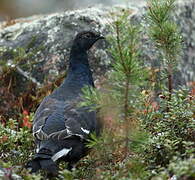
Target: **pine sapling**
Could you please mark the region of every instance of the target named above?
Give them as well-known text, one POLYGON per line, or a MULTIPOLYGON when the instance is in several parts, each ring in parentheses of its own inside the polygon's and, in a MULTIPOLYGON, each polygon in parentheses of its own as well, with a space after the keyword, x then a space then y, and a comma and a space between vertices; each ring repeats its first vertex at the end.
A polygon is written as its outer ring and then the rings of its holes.
MULTIPOLYGON (((152 40, 159 51, 160 55, 161 62, 164 70, 166 74, 168 93, 169 91, 168 102, 172 101, 171 100, 171 99, 173 91, 173 74, 176 69, 177 69, 177 65, 179 57, 181 54, 181 43, 182 39, 177 26, 176 23, 171 20, 171 13, 174 9, 175 8, 175 4, 174 4, 176 0, 150 0, 148 3, 147 20, 148 18, 149 28, 149 36, 152 40)), ((169 108, 167 104, 167 111, 169 111, 169 108)))

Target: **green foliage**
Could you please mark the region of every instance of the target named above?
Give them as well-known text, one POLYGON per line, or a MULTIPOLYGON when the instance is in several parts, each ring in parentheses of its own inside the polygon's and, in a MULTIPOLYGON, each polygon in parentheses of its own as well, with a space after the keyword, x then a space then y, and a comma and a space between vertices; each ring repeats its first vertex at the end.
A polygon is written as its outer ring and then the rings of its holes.
POLYGON ((82 90, 83 96, 83 101, 80 102, 79 106, 91 106, 91 110, 93 110, 99 108, 98 105, 102 103, 100 103, 101 99, 101 96, 99 92, 95 89, 91 87, 86 86, 86 88, 85 86, 82 90), (92 105, 96 105, 97 106, 92 106, 92 105))
MULTIPOLYGON (((32 155, 32 149, 34 149, 33 138, 31 132, 27 127, 19 128, 18 127, 18 122, 12 119, 11 119, 7 122, 6 126, 2 124, 0 124, 0 159, 0 167, 5 169, 6 170, 10 171, 10 177, 18 179, 22 178, 26 180, 40 180, 41 178, 40 174, 35 175, 31 175, 24 167, 32 155)), ((6 175, 0 174, 0 179, 6 179, 6 175)))
POLYGON ((148 164, 149 168, 153 169, 157 174, 165 168, 167 168, 172 164, 172 160, 175 158, 179 159, 180 158, 184 160, 190 158, 194 152, 195 147, 195 143, 193 135, 195 127, 195 123, 193 115, 194 115, 194 108, 195 100, 190 100, 187 89, 182 89, 178 90, 175 90, 170 101, 166 97, 162 99, 159 104, 159 109, 150 111, 146 115, 144 119, 142 115, 143 123, 144 128, 151 132, 151 136, 149 142, 145 148, 144 157, 145 160, 148 164), (169 104, 169 110, 167 113, 165 104, 169 104))
MULTIPOLYGON (((165 79, 167 84, 166 86, 169 92, 169 100, 171 99, 173 88, 173 72, 176 70, 179 58, 180 58, 182 50, 182 38, 175 22, 171 20, 171 13, 174 9, 175 7, 174 2, 175 4, 175 0, 150 0, 149 3, 149 7, 147 12, 147 16, 149 27, 148 32, 149 36, 152 40, 157 48, 159 52, 161 62, 163 69, 161 72, 162 79, 165 79)), ((167 106, 167 112, 169 109, 168 104, 167 106)))
POLYGON ((174 158, 172 162, 170 163, 168 168, 170 172, 173 172, 175 176, 179 179, 179 178, 182 179, 186 179, 195 178, 195 158, 191 156, 192 157, 190 157, 186 159, 174 158))
POLYGON ((59 178, 60 179, 73 180, 74 180, 74 174, 67 170, 68 169, 63 169, 65 170, 60 171, 59 178))
POLYGON ((144 119, 144 123, 145 127, 150 129, 151 132, 156 133, 162 132, 163 130, 164 129, 170 132, 172 135, 183 134, 184 137, 186 137, 187 130, 191 127, 192 129, 193 125, 193 106, 194 106, 193 102, 194 101, 189 99, 189 90, 185 89, 181 89, 177 90, 174 90, 171 101, 168 101, 168 92, 164 90, 164 95, 159 95, 164 97, 163 98, 159 98, 160 101, 159 108, 157 111, 153 110, 151 106, 150 108, 151 112, 147 111, 147 113, 141 118, 144 119), (170 111, 166 113, 166 104, 168 103, 170 107, 170 111), (165 127, 162 126, 167 126, 165 127))
MULTIPOLYGON (((144 76, 140 76, 140 74, 144 75, 143 68, 140 63, 140 29, 138 26, 128 22, 127 20, 129 16, 129 11, 123 11, 122 10, 121 15, 116 17, 116 19, 111 27, 111 29, 112 35, 108 36, 108 42, 109 40, 111 46, 109 50, 109 51, 112 55, 115 62, 113 65, 114 70, 111 76, 112 80, 115 81, 115 80, 119 83, 129 79, 131 83, 131 85, 135 84, 138 85, 139 83, 143 83, 142 79, 143 81, 144 76)), ((126 87, 123 85, 121 85, 121 87, 126 87)))
POLYGON ((32 152, 27 150, 31 150, 33 144, 32 141, 33 139, 31 133, 27 127, 19 128, 18 127, 18 122, 14 120, 10 119, 5 126, 1 124, 0 125, 0 137, 1 145, 0 143, 1 159, 7 161, 8 161, 12 164, 19 164, 22 162, 28 161, 27 160, 32 152), (20 156, 20 158, 17 157, 20 156), (11 155, 12 153, 12 157, 11 155))
POLYGON ((170 12, 174 10, 174 4, 176 0, 150 0, 148 3, 148 16, 147 16, 150 21, 150 23, 155 25, 164 23, 165 22, 169 20, 170 16, 170 12))
POLYGON ((174 2, 175 4, 175 0, 150 0, 149 3, 148 13, 147 15, 149 26, 149 34, 150 38, 154 41, 156 46, 161 53, 162 57, 162 62, 164 61, 165 65, 173 65, 174 68, 176 63, 178 59, 178 57, 181 53, 181 46, 182 38, 179 32, 177 25, 172 21, 171 20, 171 13, 174 9, 175 7, 174 2))
MULTIPOLYGON (((102 133, 101 137, 98 137, 93 134, 88 142, 88 147, 93 148, 88 159, 90 169, 90 174, 84 176, 85 178, 98 179, 111 179, 113 180, 130 178, 128 179, 146 179, 147 172, 145 169, 145 165, 142 160, 134 153, 130 156, 126 157, 124 153, 125 151, 125 145, 126 141, 118 135, 114 134, 117 132, 109 131, 108 129, 104 129, 102 133)), ((129 138, 129 145, 131 149, 140 149, 144 144, 146 136, 143 137, 141 132, 135 134, 131 136, 132 140, 129 138)))

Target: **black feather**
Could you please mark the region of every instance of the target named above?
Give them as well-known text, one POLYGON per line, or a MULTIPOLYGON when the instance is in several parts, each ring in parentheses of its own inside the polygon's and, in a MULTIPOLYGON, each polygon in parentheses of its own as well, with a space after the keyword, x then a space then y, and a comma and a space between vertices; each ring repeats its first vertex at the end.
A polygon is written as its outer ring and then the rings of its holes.
POLYGON ((77 35, 73 43, 70 55, 70 62, 67 77, 61 85, 50 95, 44 98, 44 99, 37 110, 35 114, 33 125, 33 134, 35 137, 35 141, 37 148, 36 153, 33 160, 28 163, 27 167, 32 169, 32 172, 36 172, 41 169, 46 171, 49 175, 56 176, 58 169, 57 163, 62 160, 68 162, 68 168, 71 169, 77 161, 87 154, 88 150, 85 145, 86 140, 89 136, 90 133, 95 133, 99 134, 100 126, 96 116, 96 111, 89 111, 89 107, 78 107, 77 105, 81 100, 82 88, 85 86, 94 86, 92 75, 89 65, 87 52, 98 39, 102 39, 101 36, 89 31, 85 31, 77 35))

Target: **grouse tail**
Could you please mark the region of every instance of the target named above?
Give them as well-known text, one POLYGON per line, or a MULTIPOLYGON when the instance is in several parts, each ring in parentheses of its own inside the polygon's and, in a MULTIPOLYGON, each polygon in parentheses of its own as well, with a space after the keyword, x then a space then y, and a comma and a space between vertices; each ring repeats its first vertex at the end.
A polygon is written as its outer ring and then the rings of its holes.
POLYGON ((28 162, 26 166, 26 168, 31 170, 31 173, 34 173, 40 170, 44 170, 46 172, 48 176, 57 176, 58 172, 57 164, 50 158, 51 159, 34 158, 36 159, 32 159, 34 160, 28 162))

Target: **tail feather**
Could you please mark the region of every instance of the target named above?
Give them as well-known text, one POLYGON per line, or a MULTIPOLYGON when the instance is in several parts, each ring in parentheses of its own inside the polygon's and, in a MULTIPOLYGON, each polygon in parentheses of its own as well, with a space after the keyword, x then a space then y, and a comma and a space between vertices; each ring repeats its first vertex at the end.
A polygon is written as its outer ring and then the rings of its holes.
POLYGON ((34 159, 34 160, 28 162, 26 166, 24 166, 28 169, 30 169, 31 173, 35 173, 36 172, 40 169, 41 169, 41 167, 39 161, 34 159))
POLYGON ((43 159, 45 160, 41 160, 40 163, 42 169, 46 171, 48 175, 55 176, 57 176, 58 172, 58 169, 56 164, 53 160, 49 159, 43 159))
POLYGON ((58 169, 56 163, 51 159, 44 159, 38 158, 36 159, 35 159, 29 162, 28 163, 26 167, 29 169, 31 169, 31 173, 34 173, 42 169, 42 170, 46 171, 49 176, 57 176, 58 172, 58 169))

